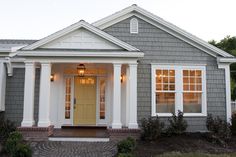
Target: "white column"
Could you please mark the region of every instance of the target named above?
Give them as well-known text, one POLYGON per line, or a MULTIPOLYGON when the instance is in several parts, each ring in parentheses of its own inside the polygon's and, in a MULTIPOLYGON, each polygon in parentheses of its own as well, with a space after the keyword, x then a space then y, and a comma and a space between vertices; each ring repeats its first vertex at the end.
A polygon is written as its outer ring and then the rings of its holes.
POLYGON ((115 63, 113 65, 113 84, 114 82, 113 91, 113 113, 112 117, 113 115, 112 124, 112 128, 120 128, 122 127, 121 120, 121 83, 120 79, 121 73, 121 64, 115 63))
POLYGON ((25 65, 25 76, 24 93, 24 101, 23 116, 23 120, 21 124, 21 126, 26 127, 30 127, 34 125, 35 124, 34 117, 34 98, 35 80, 35 63, 31 62, 26 62, 25 65))
POLYGON ((51 124, 49 116, 50 110, 50 88, 51 80, 50 82, 51 68, 51 63, 43 63, 45 62, 41 63, 41 68, 40 85, 39 102, 39 117, 38 126, 41 127, 47 127, 51 124))
POLYGON ((127 70, 128 70, 129 78, 127 82, 127 86, 129 86, 128 89, 130 91, 126 93, 128 94, 127 96, 129 103, 127 104, 129 107, 129 119, 128 128, 129 128, 133 129, 138 128, 137 119, 137 63, 133 63, 135 64, 129 64, 127 70))

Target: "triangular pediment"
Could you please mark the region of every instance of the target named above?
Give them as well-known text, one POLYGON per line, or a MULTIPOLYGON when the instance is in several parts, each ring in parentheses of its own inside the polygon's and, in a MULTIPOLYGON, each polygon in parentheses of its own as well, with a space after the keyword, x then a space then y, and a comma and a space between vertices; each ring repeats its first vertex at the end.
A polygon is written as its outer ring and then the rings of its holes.
POLYGON ((46 49, 61 49, 92 50, 118 50, 135 51, 139 51, 138 49, 112 36, 93 26, 84 21, 81 21, 68 27, 64 29, 46 37, 34 43, 23 48, 22 50, 27 50, 46 49))
POLYGON ((38 48, 57 49, 86 49, 86 50, 91 49, 100 50, 98 49, 105 50, 123 50, 123 48, 107 40, 88 30, 83 28, 80 28, 53 41, 41 46, 41 47, 38 48))

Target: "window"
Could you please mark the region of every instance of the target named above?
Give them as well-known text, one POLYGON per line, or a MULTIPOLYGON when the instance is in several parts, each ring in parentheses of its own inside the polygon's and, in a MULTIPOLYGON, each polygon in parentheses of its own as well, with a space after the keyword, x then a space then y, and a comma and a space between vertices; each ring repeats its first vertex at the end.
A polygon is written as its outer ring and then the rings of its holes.
POLYGON ((71 85, 72 79, 70 78, 66 78, 65 81, 65 119, 70 119, 70 115, 71 103, 71 85))
POLYGON ((98 82, 100 82, 100 111, 99 115, 100 119, 105 119, 105 90, 106 86, 105 79, 102 79, 98 82))
POLYGON ((202 74, 201 70, 183 70, 183 112, 186 113, 201 113, 202 93, 202 74))
POLYGON ((183 111, 185 116, 206 116, 206 101, 205 70, 205 66, 180 66, 152 65, 152 116, 171 116, 172 113, 177 113, 178 110, 183 111))
POLYGON ((175 70, 171 69, 167 69, 163 70, 162 69, 158 69, 157 71, 156 69, 156 99, 156 112, 163 113, 170 113, 174 112, 175 98, 175 70))
POLYGON ((138 20, 136 18, 132 18, 130 21, 130 33, 137 34, 138 32, 138 20))

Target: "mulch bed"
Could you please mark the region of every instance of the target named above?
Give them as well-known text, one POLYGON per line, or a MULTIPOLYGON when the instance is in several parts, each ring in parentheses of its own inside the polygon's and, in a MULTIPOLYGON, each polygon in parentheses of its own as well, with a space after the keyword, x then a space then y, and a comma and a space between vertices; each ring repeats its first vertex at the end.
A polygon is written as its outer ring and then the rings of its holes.
POLYGON ((181 135, 177 136, 165 137, 160 137, 157 141, 153 142, 138 141, 137 143, 137 147, 135 151, 135 156, 140 157, 149 157, 154 156, 160 154, 171 152, 179 152, 184 153, 197 152, 214 154, 229 153, 236 152, 236 136, 232 137, 230 141, 229 142, 227 147, 223 147, 217 144, 212 143, 206 140, 205 134, 197 133, 192 133, 190 134, 181 135))

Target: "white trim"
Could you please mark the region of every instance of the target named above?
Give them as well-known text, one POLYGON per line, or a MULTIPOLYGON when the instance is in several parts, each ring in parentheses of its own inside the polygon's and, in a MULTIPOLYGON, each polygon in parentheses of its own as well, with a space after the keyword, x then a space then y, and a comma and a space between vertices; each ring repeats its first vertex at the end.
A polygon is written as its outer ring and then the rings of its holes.
POLYGON ((83 137, 85 138, 81 137, 77 137, 79 138, 75 137, 70 137, 72 138, 68 137, 66 138, 60 137, 49 137, 48 140, 51 141, 67 141, 82 142, 109 142, 109 138, 89 138, 83 137))
POLYGON ((221 63, 236 63, 236 58, 235 57, 233 58, 225 58, 219 57, 217 58, 218 64, 221 63))
POLYGON ((182 81, 183 76, 182 71, 186 69, 186 70, 190 69, 197 70, 201 70, 202 72, 202 112, 200 113, 184 113, 184 116, 188 117, 205 116, 207 115, 207 102, 206 79, 206 68, 205 66, 201 66, 193 65, 194 66, 186 65, 182 65, 184 66, 178 65, 158 65, 158 63, 152 63, 151 65, 152 73, 151 71, 151 76, 152 82, 151 80, 152 86, 151 84, 152 100, 152 112, 151 114, 152 116, 169 117, 173 114, 169 113, 156 113, 156 88, 155 83, 156 85, 156 79, 155 77, 156 73, 156 69, 174 69, 175 71, 175 82, 176 88, 175 86, 175 91, 170 91, 175 93, 175 114, 177 114, 178 110, 183 111, 183 79, 182 81))
POLYGON ((231 89, 230 82, 231 84, 230 80, 231 82, 230 75, 230 64, 228 63, 221 63, 223 64, 218 64, 218 67, 225 70, 225 88, 226 92, 225 90, 226 94, 226 118, 227 122, 229 122, 230 124, 231 120, 232 113, 231 110, 231 89))
POLYGON ((5 111, 5 100, 6 84, 6 68, 4 62, 0 62, 0 111, 5 111))
POLYGON ((140 50, 136 48, 114 37, 106 33, 95 27, 84 21, 79 21, 79 22, 74 24, 59 31, 40 40, 34 43, 23 48, 23 50, 33 50, 52 41, 61 37, 71 32, 80 28, 84 28, 107 40, 129 51, 138 51, 140 50))
POLYGON ((60 63, 81 63, 79 62, 86 63, 117 63, 124 64, 137 63, 137 58, 112 58, 88 57, 64 57, 66 58, 58 57, 46 57, 44 58, 27 58, 26 62, 27 61, 36 62, 43 62, 60 63))
POLYGON ((49 50, 45 50, 41 51, 39 50, 35 50, 37 51, 19 51, 18 56, 25 56, 40 57, 44 56, 63 57, 68 57, 72 56, 81 57, 119 57, 124 58, 129 57, 133 57, 137 58, 145 56, 144 55, 144 53, 140 52, 132 51, 134 52, 121 51, 103 52, 99 52, 93 51, 95 52, 88 51, 90 52, 76 51, 69 51, 71 50, 63 51, 59 50, 54 52, 53 50, 53 52, 49 50))
POLYGON ((168 32, 182 40, 186 41, 192 45, 198 48, 203 47, 200 49, 205 49, 205 52, 207 52, 215 57, 217 56, 212 54, 212 52, 213 52, 220 55, 224 57, 233 57, 233 56, 219 49, 189 33, 166 21, 159 17, 141 8, 136 5, 132 5, 132 6, 126 8, 116 13, 102 19, 98 21, 93 23, 93 25, 101 29, 104 29, 112 25, 112 24, 120 22, 123 16, 127 16, 127 14, 135 14, 136 17, 139 13, 142 16, 144 16, 146 20, 150 21, 154 21, 151 23, 153 24, 154 22, 156 27, 158 24, 158 27, 166 31, 168 30, 168 32))

